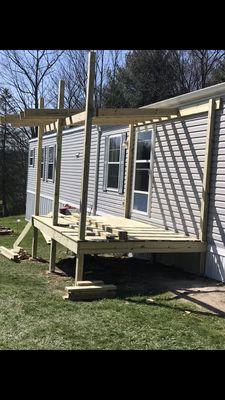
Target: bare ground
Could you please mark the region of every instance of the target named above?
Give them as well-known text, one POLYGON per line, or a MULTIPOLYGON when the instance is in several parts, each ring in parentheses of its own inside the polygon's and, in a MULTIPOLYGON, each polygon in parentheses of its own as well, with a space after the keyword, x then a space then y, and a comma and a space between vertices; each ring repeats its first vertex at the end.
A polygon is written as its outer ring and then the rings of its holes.
MULTIPOLYGON (((204 313, 204 311, 225 317, 225 285, 219 282, 209 279, 200 277, 173 267, 167 267, 161 264, 156 264, 152 265, 149 261, 125 257, 121 258, 117 257, 91 256, 87 256, 85 264, 84 275, 84 280, 102 280, 106 283, 116 284, 118 289, 118 296, 125 297, 128 295, 144 295, 147 293, 154 295, 171 292, 171 300, 183 301, 194 304, 204 313)), ((74 276, 75 272, 75 261, 74 257, 59 261, 57 270, 59 275, 70 276, 74 276)))

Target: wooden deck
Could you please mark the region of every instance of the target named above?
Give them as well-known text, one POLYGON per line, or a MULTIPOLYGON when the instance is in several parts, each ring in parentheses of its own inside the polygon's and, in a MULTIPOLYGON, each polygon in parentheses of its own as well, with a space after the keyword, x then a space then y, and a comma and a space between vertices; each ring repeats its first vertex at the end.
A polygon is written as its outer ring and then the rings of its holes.
POLYGON ((111 215, 97 216, 87 216, 87 223, 85 240, 78 240, 79 216, 77 213, 70 216, 63 216, 61 213, 58 220, 58 226, 53 226, 52 220, 52 216, 32 216, 32 222, 33 226, 40 230, 47 239, 53 239, 67 248, 76 254, 85 254, 122 253, 126 253, 130 252, 137 253, 170 253, 199 252, 201 253, 206 251, 206 244, 195 237, 189 236, 149 224, 120 217, 116 217, 111 215))

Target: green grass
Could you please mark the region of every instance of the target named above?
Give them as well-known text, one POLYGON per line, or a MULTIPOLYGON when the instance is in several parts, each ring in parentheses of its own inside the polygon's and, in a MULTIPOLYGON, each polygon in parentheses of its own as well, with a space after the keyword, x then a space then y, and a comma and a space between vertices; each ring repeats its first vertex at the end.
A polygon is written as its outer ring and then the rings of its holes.
MULTIPOLYGON (((102 278, 107 282, 118 284, 118 298, 87 302, 72 302, 63 300, 64 287, 73 283, 73 278, 54 275, 45 275, 49 264, 26 261, 15 263, 0 255, 0 349, 153 349, 225 349, 225 318, 210 314, 206 311, 178 300, 172 300, 170 292, 155 290, 151 280, 149 264, 141 261, 140 268, 132 261, 117 260, 114 264, 108 260, 102 261, 90 260, 90 266, 86 268, 86 277, 102 278), (145 303, 148 296, 156 300, 151 304, 145 303), (192 314, 187 314, 184 310, 190 310, 192 314)), ((16 234, 9 236, 0 236, 0 245, 11 247, 17 236, 15 222, 17 218, 21 219, 19 231, 25 224, 24 217, 1 218, 0 223, 14 229, 16 234)), ((39 247, 39 255, 48 260, 49 254, 49 249, 40 234, 39 247)), ((23 242, 23 247, 29 251, 31 250, 31 233, 23 242)), ((59 246, 58 259, 66 257, 66 250, 59 246)), ((173 274, 176 280, 176 273, 169 269, 168 274, 173 274)))

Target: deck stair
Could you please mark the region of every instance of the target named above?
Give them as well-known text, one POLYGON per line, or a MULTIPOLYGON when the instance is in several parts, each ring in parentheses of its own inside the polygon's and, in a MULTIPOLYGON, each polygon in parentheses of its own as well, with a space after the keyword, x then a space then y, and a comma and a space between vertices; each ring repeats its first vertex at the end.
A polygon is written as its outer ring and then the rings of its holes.
POLYGON ((110 284, 106 284, 105 285, 103 281, 78 281, 76 285, 70 287, 66 287, 67 294, 63 297, 66 300, 91 300, 107 298, 114 298, 116 295, 116 291, 117 287, 114 285, 110 284))

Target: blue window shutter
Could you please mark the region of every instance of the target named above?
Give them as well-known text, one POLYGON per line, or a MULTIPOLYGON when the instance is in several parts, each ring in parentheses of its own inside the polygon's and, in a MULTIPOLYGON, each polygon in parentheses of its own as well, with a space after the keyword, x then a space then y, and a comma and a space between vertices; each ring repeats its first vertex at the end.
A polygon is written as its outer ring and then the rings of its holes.
POLYGON ((45 152, 45 165, 46 163, 45 171, 46 169, 45 174, 45 181, 48 182, 48 166, 49 150, 49 146, 46 146, 45 149, 46 149, 45 152))
POLYGON ((123 133, 122 136, 120 152, 120 158, 119 173, 119 177, 118 192, 119 194, 123 194, 124 192, 124 187, 125 169, 125 153, 126 151, 124 146, 123 145, 124 141, 126 140, 127 134, 125 133, 123 133))
POLYGON ((46 179, 46 145, 43 149, 43 176, 42 178, 44 182, 46 179))
POLYGON ((56 143, 54 146, 54 153, 53 155, 54 159, 53 157, 54 162, 53 167, 53 178, 52 179, 54 183, 55 174, 56 162, 56 143))
POLYGON ((103 191, 107 191, 108 172, 108 166, 109 148, 109 136, 106 136, 105 139, 104 157, 104 162, 103 179, 103 191))
POLYGON ((35 148, 33 148, 33 168, 35 165, 35 148))

